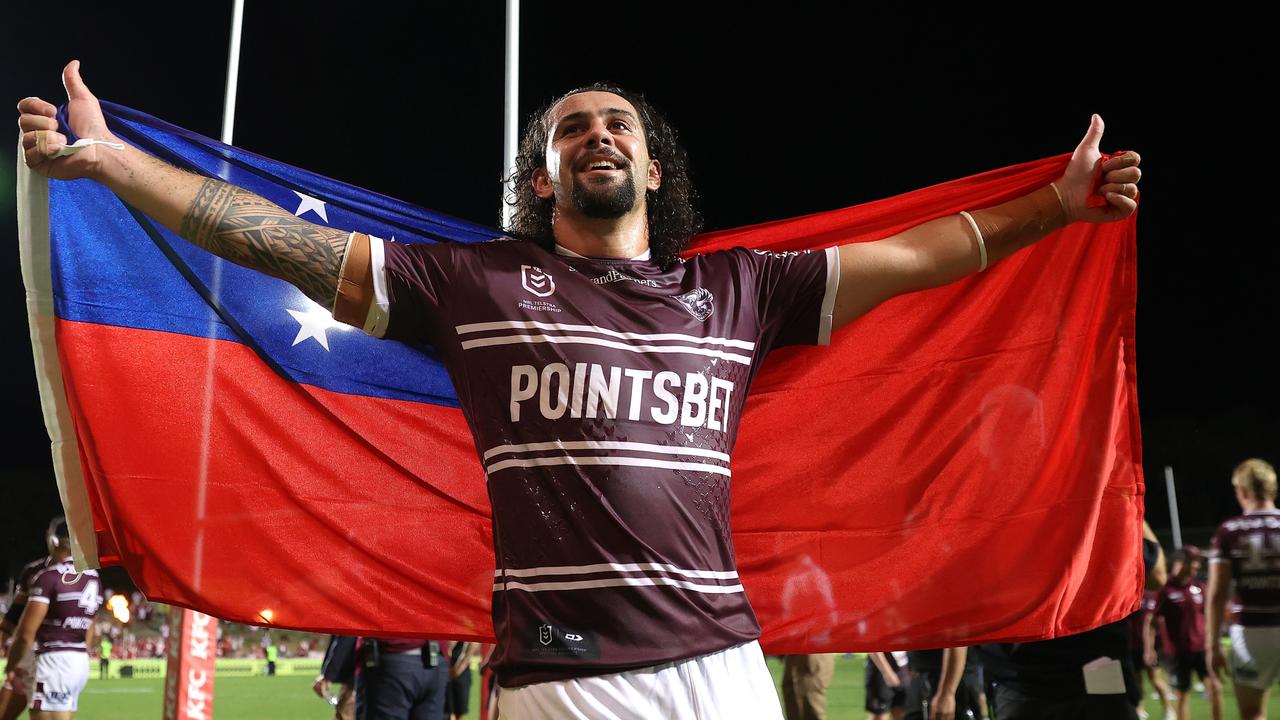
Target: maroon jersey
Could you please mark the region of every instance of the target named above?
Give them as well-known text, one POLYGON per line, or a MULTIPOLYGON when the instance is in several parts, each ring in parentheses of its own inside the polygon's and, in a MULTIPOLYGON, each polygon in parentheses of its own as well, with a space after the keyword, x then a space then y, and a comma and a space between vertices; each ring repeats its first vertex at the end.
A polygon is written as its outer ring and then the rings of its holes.
MULTIPOLYGON (((25 565, 18 574, 15 594, 26 594, 31 583, 39 573, 53 563, 53 559, 49 555, 36 560, 25 565)), ((5 619, 16 625, 20 618, 26 604, 25 599, 21 602, 14 602, 9 608, 5 615, 5 619)))
POLYGON ((1204 613, 1205 589, 1203 584, 1195 580, 1191 580, 1184 583, 1171 578, 1168 583, 1157 593, 1153 608, 1156 617, 1164 618, 1168 641, 1169 654, 1191 654, 1205 651, 1205 618, 1204 613))
MULTIPOLYGON (((1161 590, 1145 590, 1140 610, 1130 617, 1131 629, 1131 647, 1140 652, 1145 647, 1144 626, 1147 617, 1154 614, 1161 590)), ((1167 628, 1156 622, 1153 629, 1155 634, 1154 640, 1155 648, 1159 654, 1166 654, 1171 646, 1167 628)))
POLYGON ((36 634, 36 654, 59 651, 86 651, 86 634, 102 601, 98 576, 95 569, 77 573, 70 559, 50 565, 38 574, 28 588, 28 603, 47 603, 50 607, 36 634))
POLYGON ((504 686, 620 671, 693 657, 757 638, 760 630, 736 570, 729 524, 730 459, 748 386, 769 350, 781 345, 828 342, 838 273, 836 251, 768 253, 739 249, 697 256, 665 270, 647 260, 597 259, 551 253, 531 243, 508 241, 474 244, 404 245, 373 240, 370 249, 376 295, 364 327, 377 336, 432 343, 449 370, 488 479, 496 556, 493 613, 498 644, 493 663, 504 686))
POLYGON ((1232 518, 1224 522, 1216 531, 1207 554, 1211 562, 1230 562, 1235 594, 1230 610, 1236 617, 1239 624, 1247 626, 1280 626, 1280 510, 1261 510, 1232 518))

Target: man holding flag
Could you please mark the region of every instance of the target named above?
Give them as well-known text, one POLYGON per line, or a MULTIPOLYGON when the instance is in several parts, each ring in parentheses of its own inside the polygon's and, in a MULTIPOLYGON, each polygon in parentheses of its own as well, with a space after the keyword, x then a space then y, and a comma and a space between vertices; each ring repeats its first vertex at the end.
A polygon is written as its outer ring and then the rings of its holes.
MULTIPOLYGON (((829 343, 831 333, 896 295, 946 284, 980 271, 1072 222, 1102 223, 1124 219, 1136 210, 1139 157, 1132 152, 1105 159, 1098 149, 1104 126, 1097 115, 1059 180, 1009 202, 920 224, 881 240, 829 247, 823 252, 764 253, 738 249, 679 259, 696 226, 684 153, 664 119, 642 98, 615 88, 593 87, 566 94, 540 113, 526 132, 517 171, 515 242, 406 245, 310 223, 246 190, 178 170, 127 144, 68 146, 52 104, 30 97, 18 104, 27 166, 53 179, 96 179, 130 204, 196 245, 227 259, 288 281, 339 318, 376 336, 431 344, 447 365, 487 474, 496 557, 493 605, 503 712, 516 717, 779 717, 780 709, 758 644, 759 627, 737 575, 728 519, 729 461, 748 387, 768 350, 786 345, 829 343)), ((117 142, 73 61, 64 72, 69 129, 86 141, 117 142)))

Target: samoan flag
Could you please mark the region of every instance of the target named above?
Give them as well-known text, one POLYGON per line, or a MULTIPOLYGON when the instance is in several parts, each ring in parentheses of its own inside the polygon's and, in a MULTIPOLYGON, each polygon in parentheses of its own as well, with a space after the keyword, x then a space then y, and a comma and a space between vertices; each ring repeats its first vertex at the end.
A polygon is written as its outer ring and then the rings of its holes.
MULTIPOLYGON (((18 155, 20 233, 36 364, 60 487, 80 565, 121 564, 150 599, 197 609, 227 620, 348 634, 488 639, 493 560, 485 480, 446 372, 429 347, 377 340, 339 324, 289 284, 213 257, 183 241, 91 181, 47 181, 27 171, 18 155)), ((1108 226, 1073 225, 984 273, 946 287, 896 298, 836 334, 831 349, 787 348, 772 354, 753 385, 734 458, 733 527, 740 572, 771 652, 900 649, 1048 638, 1117 620, 1135 609, 1144 583, 1139 542, 1143 494, 1134 358, 1135 218, 1108 226)), ((499 233, 221 144, 121 106, 102 103, 116 135, 179 167, 245 187, 313 222, 407 242, 479 242, 499 233)), ((933 218, 1011 200, 1060 176, 1067 156, 997 170, 866 205, 700 237, 692 253, 736 245, 779 251, 879 239, 933 218)))

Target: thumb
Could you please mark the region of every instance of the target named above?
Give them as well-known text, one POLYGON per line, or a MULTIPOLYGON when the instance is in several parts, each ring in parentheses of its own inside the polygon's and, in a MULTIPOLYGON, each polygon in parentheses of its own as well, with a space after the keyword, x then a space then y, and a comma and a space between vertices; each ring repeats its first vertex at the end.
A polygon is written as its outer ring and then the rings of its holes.
POLYGON ((69 100, 92 100, 94 97, 83 81, 80 75, 80 61, 76 60, 72 60, 64 69, 62 77, 64 86, 69 100))
POLYGON ((1083 150, 1088 151, 1099 152, 1099 147, 1104 131, 1105 125, 1102 118, 1096 114, 1091 115, 1091 124, 1079 146, 1077 151, 1083 150))

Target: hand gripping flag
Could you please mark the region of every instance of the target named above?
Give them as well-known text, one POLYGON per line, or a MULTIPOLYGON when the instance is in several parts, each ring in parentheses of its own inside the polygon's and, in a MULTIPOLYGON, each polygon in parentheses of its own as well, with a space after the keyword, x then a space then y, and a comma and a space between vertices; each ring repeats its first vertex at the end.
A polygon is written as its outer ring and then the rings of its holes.
MULTIPOLYGON (((33 343, 59 483, 80 565, 122 564, 148 597, 236 621, 351 634, 488 639, 493 566, 490 523, 483 476, 448 376, 429 348, 376 340, 338 325, 291 285, 206 255, 89 181, 46 181, 20 166, 19 213, 33 343)), ((832 349, 788 348, 773 353, 754 383, 734 458, 733 527, 739 568, 771 653, 900 649, 1048 638, 1089 629, 1135 610, 1143 582, 1139 536, 1143 495, 1134 357, 1135 219, 1103 226, 1075 224, 983 273, 945 287, 895 298, 835 335, 832 349)), ((478 242, 497 233, 218 143, 129 109, 103 103, 115 134, 168 162, 247 188, 313 222, 409 242, 478 242)), ((1058 178, 1068 158, 1061 156, 994 171, 861 206, 702 236, 691 253, 738 245, 777 251, 874 240, 940 216, 1001 203, 1058 178)))

